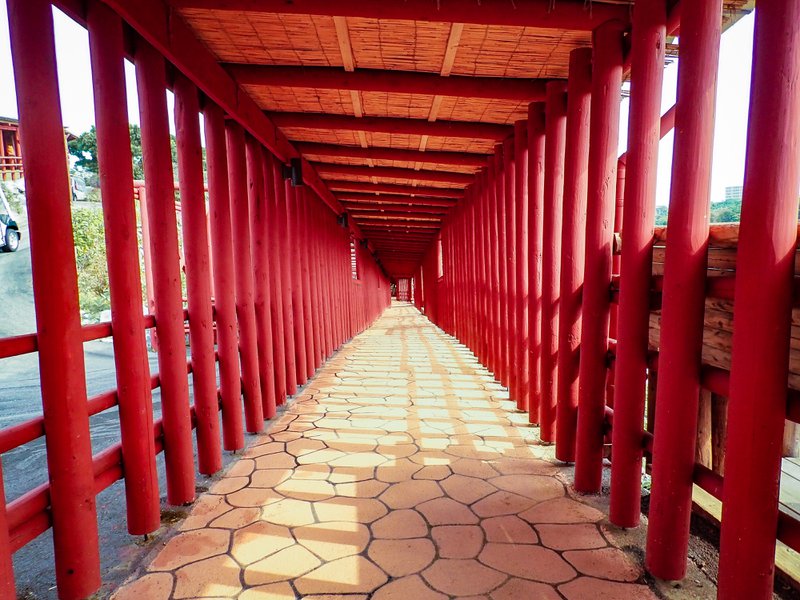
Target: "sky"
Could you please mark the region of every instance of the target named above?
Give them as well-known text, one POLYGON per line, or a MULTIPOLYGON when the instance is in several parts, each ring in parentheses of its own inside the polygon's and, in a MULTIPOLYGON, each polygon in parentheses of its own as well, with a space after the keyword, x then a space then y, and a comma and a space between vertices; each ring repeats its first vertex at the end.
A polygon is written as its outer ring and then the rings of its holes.
MULTIPOLYGON (((720 59, 711 197, 712 201, 724 200, 725 186, 741 186, 743 180, 754 18, 752 14, 739 21, 722 36, 720 59)), ((89 129, 94 122, 88 37, 86 30, 54 8, 54 20, 63 123, 74 133, 80 133, 89 129)), ((0 116, 17 117, 17 111, 10 51, 6 2, 0 2, 0 116)), ((659 154, 658 181, 656 204, 668 205, 670 182, 673 134, 669 133, 661 142, 659 154)), ((674 104, 678 70, 676 61, 665 68, 662 109, 663 113, 674 104)), ((126 62, 129 121, 139 123, 134 70, 132 64, 126 62)), ((622 104, 620 140, 620 154, 627 146, 627 130, 628 100, 622 104)), ((168 93, 168 106, 171 114, 173 106, 172 96, 168 93)), ((170 125, 174 132, 173 118, 170 113, 170 125)))

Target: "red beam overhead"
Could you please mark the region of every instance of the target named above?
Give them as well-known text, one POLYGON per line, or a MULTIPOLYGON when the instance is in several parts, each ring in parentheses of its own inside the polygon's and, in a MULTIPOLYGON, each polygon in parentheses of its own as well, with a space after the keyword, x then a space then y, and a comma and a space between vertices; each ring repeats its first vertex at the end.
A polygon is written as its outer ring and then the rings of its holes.
POLYGON ((365 148, 353 146, 307 142, 294 142, 295 147, 304 155, 371 159, 376 160, 391 160, 411 162, 431 163, 445 165, 480 167, 486 166, 488 156, 483 154, 437 151, 424 151, 389 148, 365 148))
POLYGON ((391 195, 352 193, 347 193, 341 192, 336 195, 342 204, 351 206, 365 204, 377 206, 385 206, 393 209, 402 206, 406 206, 411 208, 426 207, 449 208, 456 205, 458 199, 431 198, 391 195))
POLYGON ((455 97, 493 99, 523 102, 543 101, 546 80, 487 77, 454 76, 446 77, 431 73, 371 69, 359 69, 349 72, 337 67, 278 66, 246 64, 228 64, 223 65, 238 83, 246 85, 291 87, 342 90, 369 92, 406 93, 455 97))
POLYGON ((426 135, 434 137, 444 137, 501 141, 513 134, 513 128, 506 125, 479 122, 439 121, 432 122, 425 119, 412 119, 388 117, 364 117, 360 118, 346 115, 336 115, 317 113, 291 112, 270 112, 269 117, 279 128, 298 128, 357 131, 409 135, 426 135))
POLYGON ((377 184, 343 181, 329 181, 328 184, 329 189, 339 191, 394 194, 404 196, 415 196, 457 199, 463 197, 465 191, 461 189, 435 188, 429 187, 417 187, 409 185, 377 184))
POLYGON ((416 207, 412 206, 394 205, 384 206, 377 204, 374 205, 366 204, 346 205, 347 210, 352 214, 372 213, 395 214, 420 214, 443 215, 447 213, 447 209, 443 207, 437 207, 421 206, 416 207))
MULTIPOLYGON (((373 167, 353 165, 345 165, 321 163, 313 163, 318 172, 330 175, 343 175, 398 179, 403 179, 442 183, 447 183, 463 185, 470 185, 474 180, 474 175, 465 173, 455 173, 426 170, 418 170, 394 167, 373 167)), ((322 179, 329 179, 327 176, 322 179)))
POLYGON ((608 20, 630 21, 629 6, 595 2, 589 8, 583 0, 518 0, 514 2, 507 0, 474 0, 467 2, 463 0, 405 0, 398 2, 367 0, 344 0, 337 2, 325 0, 210 0, 170 0, 172 5, 181 8, 192 8, 288 14, 357 17, 375 19, 386 19, 526 27, 590 31, 608 20))

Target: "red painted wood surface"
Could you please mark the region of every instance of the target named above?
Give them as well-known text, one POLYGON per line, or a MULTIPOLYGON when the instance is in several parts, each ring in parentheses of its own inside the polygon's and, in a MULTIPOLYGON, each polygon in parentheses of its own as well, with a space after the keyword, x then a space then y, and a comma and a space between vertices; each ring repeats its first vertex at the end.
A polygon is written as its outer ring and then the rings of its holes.
POLYGON ((204 128, 206 143, 211 233, 211 248, 213 257, 214 307, 216 327, 222 418, 223 446, 225 450, 234 451, 244 447, 240 369, 238 353, 238 328, 236 318, 234 260, 233 255, 231 213, 229 198, 228 171, 224 116, 220 108, 208 101, 204 108, 204 128))
POLYGON ((706 256, 708 244, 709 195, 712 159, 715 94, 709 94, 704 82, 715 77, 718 65, 720 30, 718 16, 721 10, 720 2, 716 0, 684 6, 682 21, 685 51, 679 66, 680 79, 676 112, 676 143, 687 150, 673 157, 670 217, 684 226, 673 229, 667 253, 662 296, 662 324, 659 353, 659 382, 656 400, 656 414, 660 434, 654 441, 653 487, 651 501, 655 507, 648 531, 647 568, 656 575, 676 578, 685 572, 692 498, 692 483, 684 483, 683 477, 691 477, 695 463, 696 428, 700 391, 702 338, 706 290, 706 256))
POLYGON ((269 272, 269 250, 267 200, 264 194, 264 175, 262 169, 262 156, 260 143, 250 136, 246 136, 247 195, 249 213, 251 249, 253 272, 253 305, 255 317, 258 369, 262 404, 263 418, 269 420, 276 416, 276 395, 274 373, 275 369, 271 309, 270 300, 271 292, 269 272))
POLYGON ((528 414, 530 423, 538 423, 542 391, 541 364, 542 348, 542 263, 546 150, 546 109, 544 103, 534 103, 529 105, 528 116, 528 219, 528 272, 529 296, 528 300, 529 330, 529 370, 530 384, 528 414))
POLYGON ((151 232, 158 231, 158 235, 149 235, 150 248, 153 258, 152 266, 154 289, 156 328, 158 339, 158 357, 166 453, 165 457, 167 476, 167 497, 170 504, 182 505, 195 500, 195 484, 188 383, 185 374, 186 353, 174 188, 166 97, 166 77, 164 59, 147 42, 141 41, 136 46, 135 61, 142 139, 143 164, 146 181, 147 216, 151 232))
POLYGON ((610 304, 610 289, 612 270, 612 255, 619 118, 623 60, 622 27, 619 22, 611 22, 599 28, 593 33, 593 64, 588 185, 587 223, 580 368, 579 373, 579 404, 575 472, 575 489, 581 492, 600 492, 602 470, 606 378, 610 304))
POLYGON ((539 407, 540 438, 546 442, 553 442, 555 438, 555 428, 558 370, 558 330, 560 303, 559 293, 564 179, 566 135, 567 87, 564 82, 553 82, 548 85, 548 95, 546 105, 546 144, 542 222, 542 247, 541 362, 541 395, 539 407))
POLYGON ((562 241, 561 247, 560 300, 560 315, 558 335, 559 345, 556 420, 556 458, 565 462, 574 462, 577 424, 578 390, 582 304, 582 292, 584 277, 588 172, 592 53, 590 48, 572 50, 570 54, 570 70, 568 84, 567 126, 565 160, 562 241))
POLYGON ((782 432, 784 427, 794 259, 797 240, 797 191, 800 184, 800 29, 800 0, 760 1, 755 22, 753 71, 747 153, 739 239, 735 297, 736 311, 731 370, 726 467, 723 503, 718 596, 725 600, 736 597, 769 598, 772 590, 782 432), (752 434, 756 423, 758 435, 752 434))
POLYGON ((256 318, 254 306, 254 279, 246 162, 245 135, 243 129, 236 122, 227 121, 225 125, 228 163, 228 179, 233 245, 236 313, 239 326, 239 345, 246 430, 250 433, 258 433, 264 430, 263 406, 258 365, 257 333, 256 318))
POLYGON ((639 3, 634 12, 635 32, 632 36, 631 95, 623 220, 625 224, 620 271, 626 283, 621 287, 616 335, 618 340, 615 365, 614 392, 615 425, 612 432, 614 451, 610 516, 612 522, 623 527, 638 526, 641 509, 641 478, 643 453, 641 435, 645 412, 652 261, 652 242, 655 217, 655 203, 660 132, 664 53, 666 38, 667 4, 665 0, 646 0, 639 3))
POLYGON ((100 585, 100 576, 96 515, 91 467, 91 450, 87 409, 75 256, 71 233, 70 189, 58 91, 51 5, 45 0, 10 0, 8 10, 15 83, 21 128, 28 131, 21 139, 22 152, 25 157, 26 187, 34 297, 38 335, 39 364, 44 420, 47 431, 48 469, 50 474, 51 508, 56 579, 64 599, 71 600, 88 596, 100 585))
POLYGON ((114 353, 122 446, 126 461, 125 497, 128 532, 133 535, 143 535, 155 531, 160 525, 160 501, 155 460, 154 442, 151 435, 153 425, 152 402, 144 324, 135 206, 131 182, 133 178, 125 87, 123 29, 121 19, 103 4, 92 4, 88 14, 89 41, 91 57, 101 195, 103 210, 114 342, 114 353))
POLYGON ((189 331, 192 362, 193 393, 196 421, 198 468, 200 473, 210 475, 222 468, 219 420, 219 401, 217 392, 213 313, 211 299, 211 268, 208 241, 209 237, 204 188, 203 159, 199 122, 199 101, 197 88, 185 77, 177 75, 174 83, 178 162, 178 177, 180 185, 183 249, 186 266, 186 284, 188 300, 189 331))

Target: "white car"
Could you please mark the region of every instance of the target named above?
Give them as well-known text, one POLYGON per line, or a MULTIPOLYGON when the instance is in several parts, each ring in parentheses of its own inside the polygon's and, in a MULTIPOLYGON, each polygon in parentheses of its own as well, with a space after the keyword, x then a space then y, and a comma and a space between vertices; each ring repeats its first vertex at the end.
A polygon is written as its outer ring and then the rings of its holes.
POLYGON ((18 224, 14 217, 2 188, 0 188, 0 250, 4 252, 14 252, 18 250, 21 236, 18 224))

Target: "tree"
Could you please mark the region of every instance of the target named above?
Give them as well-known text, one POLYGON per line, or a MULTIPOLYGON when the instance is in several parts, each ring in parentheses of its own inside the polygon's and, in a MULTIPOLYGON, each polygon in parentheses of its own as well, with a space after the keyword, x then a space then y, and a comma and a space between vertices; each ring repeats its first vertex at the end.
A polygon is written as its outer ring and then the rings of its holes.
MULTIPOLYGON (((76 158, 76 167, 94 174, 98 174, 96 127, 92 125, 91 129, 79 135, 68 143, 68 152, 76 158)), ((141 130, 138 125, 130 124, 129 128, 134 179, 140 180, 144 179, 141 130)), ((170 137, 173 172, 177 174, 177 149, 175 135, 170 137)))

